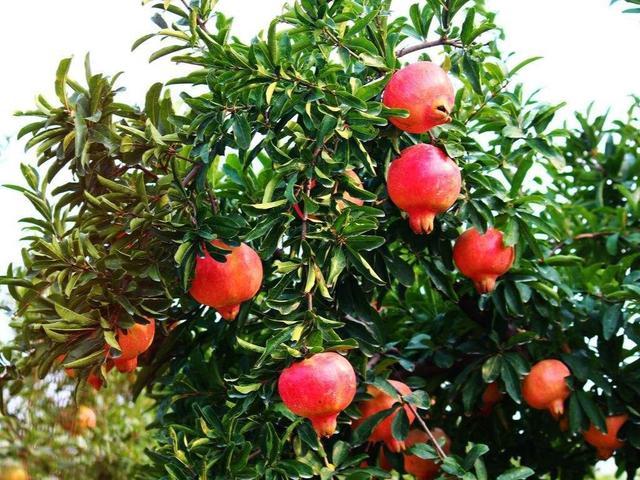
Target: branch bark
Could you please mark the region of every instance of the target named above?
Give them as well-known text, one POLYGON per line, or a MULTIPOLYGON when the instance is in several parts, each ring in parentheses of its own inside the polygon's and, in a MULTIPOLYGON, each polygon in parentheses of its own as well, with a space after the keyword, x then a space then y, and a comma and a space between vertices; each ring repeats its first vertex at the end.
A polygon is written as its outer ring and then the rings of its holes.
POLYGON ((414 45, 402 48, 396 51, 396 57, 400 58, 401 57, 409 54, 414 52, 430 48, 437 46, 451 46, 459 48, 463 48, 462 43, 443 37, 439 39, 431 41, 427 41, 414 45))

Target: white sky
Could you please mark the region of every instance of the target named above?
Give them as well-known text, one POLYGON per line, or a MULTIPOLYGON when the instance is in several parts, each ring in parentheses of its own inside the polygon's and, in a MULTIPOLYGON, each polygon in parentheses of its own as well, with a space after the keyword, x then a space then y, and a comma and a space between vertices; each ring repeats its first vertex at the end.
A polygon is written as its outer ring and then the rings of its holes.
MULTIPOLYGON (((3 2, 0 47, 3 68, 0 77, 0 145, 4 144, 4 138, 15 134, 25 120, 12 117, 14 111, 31 108, 36 94, 43 93, 52 98, 53 80, 58 60, 73 54, 78 77, 85 52, 91 52, 94 72, 125 72, 119 83, 127 87, 122 100, 142 103, 148 85, 177 75, 175 67, 164 61, 148 64, 149 46, 130 53, 130 46, 135 39, 156 29, 149 19, 151 10, 135 0, 33 0, 3 2)), ((516 52, 516 60, 541 54, 545 59, 528 66, 519 77, 530 89, 542 88, 541 98, 551 103, 567 101, 566 115, 575 110, 585 109, 592 100, 602 109, 612 107, 612 112, 623 115, 629 102, 628 95, 633 92, 640 94, 640 66, 636 49, 640 42, 640 15, 620 14, 624 5, 609 7, 609 0, 488 0, 489 7, 500 13, 496 21, 506 29, 505 50, 516 52)), ((31 213, 30 208, 15 191, 0 189, 0 223, 3 233, 0 237, 0 275, 9 263, 19 261, 20 254, 18 219, 31 213)), ((218 8, 235 18, 234 33, 244 39, 249 39, 268 24, 270 19, 280 11, 285 0, 221 0, 218 8)), ((19 143, 13 142, 0 156, 1 183, 21 182, 19 163, 32 160, 19 143)), ((395 0, 393 5, 397 14, 405 14, 414 0, 395 0)), ((0 319, 0 339, 7 334, 6 323, 0 319)))

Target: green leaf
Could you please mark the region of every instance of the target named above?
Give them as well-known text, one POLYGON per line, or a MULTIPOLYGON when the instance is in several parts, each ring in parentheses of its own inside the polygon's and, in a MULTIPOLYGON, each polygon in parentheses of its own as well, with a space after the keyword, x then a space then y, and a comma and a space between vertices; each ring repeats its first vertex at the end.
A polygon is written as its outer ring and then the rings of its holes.
POLYGON ((610 340, 615 334, 618 330, 620 325, 620 321, 622 317, 621 312, 621 304, 612 304, 605 310, 602 319, 602 323, 603 335, 606 340, 610 340))
POLYGON ((407 415, 404 408, 399 408, 393 419, 391 428, 392 434, 395 439, 400 441, 404 440, 407 436, 409 432, 410 423, 407 415))
POLYGON ((381 411, 367 418, 353 430, 351 443, 355 446, 360 445, 368 440, 374 428, 381 422, 395 411, 400 408, 400 404, 396 404, 390 408, 381 411))
POLYGON ((68 106, 68 101, 66 91, 67 77, 72 59, 71 57, 63 59, 59 64, 56 74, 55 87, 55 91, 57 96, 63 104, 63 105, 68 106))
POLYGON ((535 472, 531 469, 527 467, 517 467, 511 469, 497 477, 497 480, 520 480, 528 478, 532 476, 535 472))
POLYGON ((472 59, 468 54, 464 54, 462 58, 462 68, 466 78, 469 82, 474 90, 477 94, 482 95, 482 88, 480 82, 480 74, 478 65, 476 61, 472 59))
POLYGON ((247 119, 246 115, 242 114, 234 116, 233 129, 234 135, 238 148, 242 150, 245 150, 249 149, 251 142, 251 128, 247 119))
POLYGON ((495 381, 500 375, 501 368, 503 359, 501 355, 498 355, 491 357, 485 361, 482 367, 482 376, 485 383, 491 383, 495 381))

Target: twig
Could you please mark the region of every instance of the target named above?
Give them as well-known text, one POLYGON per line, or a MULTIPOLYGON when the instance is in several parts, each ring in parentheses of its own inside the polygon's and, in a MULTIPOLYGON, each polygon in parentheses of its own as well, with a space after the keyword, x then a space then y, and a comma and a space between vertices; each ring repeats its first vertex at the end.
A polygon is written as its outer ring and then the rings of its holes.
MULTIPOLYGON (((198 14, 196 18, 197 23, 202 29, 205 33, 209 34, 208 30, 207 29, 206 24, 203 20, 198 14)), ((193 9, 192 8, 186 1, 187 0, 181 0, 181 2, 187 10, 191 13, 193 9)))
POLYGON ((182 187, 186 187, 191 184, 203 167, 203 163, 196 163, 192 168, 185 177, 182 182, 182 187))
POLYGON ((495 91, 477 108, 469 115, 465 121, 465 124, 469 122, 473 118, 491 101, 497 97, 511 82, 511 78, 509 78, 495 91))
POLYGON ((435 450, 442 461, 443 461, 447 458, 447 454, 446 454, 433 434, 424 421, 420 416, 415 408, 410 404, 403 401, 404 405, 407 405, 413 413, 420 424, 429 437, 431 441, 434 445, 435 450))
POLYGON ((459 48, 464 48, 463 44, 458 41, 452 40, 445 37, 439 38, 441 39, 431 41, 427 41, 414 45, 402 48, 396 51, 396 57, 399 58, 414 52, 430 48, 437 46, 451 46, 459 48))

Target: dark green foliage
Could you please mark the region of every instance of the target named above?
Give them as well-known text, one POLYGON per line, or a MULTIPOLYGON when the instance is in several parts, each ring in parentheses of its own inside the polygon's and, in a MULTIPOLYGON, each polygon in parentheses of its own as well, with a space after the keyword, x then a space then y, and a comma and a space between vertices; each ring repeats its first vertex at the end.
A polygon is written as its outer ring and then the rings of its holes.
MULTIPOLYGON (((616 459, 629 474, 640 466, 639 379, 637 372, 640 226, 638 98, 624 121, 578 115, 576 127, 550 130, 554 114, 562 105, 544 105, 517 83, 516 73, 537 58, 513 62, 500 52, 493 14, 478 0, 429 0, 411 8, 406 18, 389 17, 390 0, 299 0, 247 45, 230 36, 231 23, 210 0, 194 0, 189 5, 168 1, 154 6, 159 33, 141 38, 135 46, 158 35, 167 42, 150 60, 166 56, 194 67, 189 75, 165 83, 179 86, 184 107, 175 110, 162 84, 151 86, 143 110, 116 103, 114 81, 87 71, 87 87, 67 78, 68 60, 61 63, 56 80, 58 107, 39 99, 36 122, 22 130, 49 169, 43 180, 34 168, 24 167, 28 187, 19 187, 41 215, 25 221, 31 233, 23 271, 10 271, 3 281, 11 286, 23 324, 16 345, 33 353, 18 362, 19 371, 37 370, 43 376, 57 355, 64 352, 87 372, 102 367, 104 343, 116 348, 114 329, 150 315, 162 322, 153 354, 147 356, 134 391, 148 390, 157 403, 157 443, 148 449, 153 465, 141 470, 144 478, 330 478, 351 479, 384 478, 363 430, 352 432, 348 421, 359 416, 355 403, 339 419, 339 434, 320 442, 307 421, 293 416, 278 399, 277 374, 295 358, 327 350, 346 352, 360 379, 357 399, 365 399, 365 384, 381 385, 386 377, 404 380, 418 392, 401 400, 429 410, 428 425, 443 427, 454 447, 441 469, 451 476, 464 479, 585 478, 596 459, 578 432, 612 413, 627 412, 632 418, 623 431, 628 440, 616 459), (454 121, 423 136, 405 134, 387 124, 392 112, 381 104, 381 93, 391 73, 403 63, 401 48, 425 41, 442 46, 441 60, 458 84, 454 121), (432 235, 416 237, 385 192, 386 169, 401 149, 421 141, 439 145, 460 165, 464 191, 453 209, 438 217, 432 235), (251 243, 263 260, 266 275, 260 295, 243 305, 237 321, 225 324, 190 298, 187 292, 197 253, 213 238, 251 243), (452 242, 468 226, 501 228, 508 244, 516 246, 517 262, 491 295, 478 296, 471 283, 456 272, 451 258, 452 242), (570 432, 562 433, 546 412, 533 411, 522 403, 520 383, 532 363, 549 357, 562 359, 571 369, 570 432), (487 418, 477 414, 484 387, 495 380, 507 395, 487 418), (75 177, 46 195, 47 186, 63 168, 75 177), (364 182, 360 189, 343 172, 353 168, 364 182), (343 203, 344 192, 364 201, 364 206, 343 203)), ((397 438, 407 435, 406 418, 399 416, 392 428, 397 438)), ((423 60, 434 51, 423 45, 423 60)), ((416 448, 428 456, 430 446, 416 448)))

